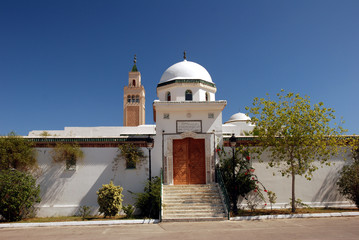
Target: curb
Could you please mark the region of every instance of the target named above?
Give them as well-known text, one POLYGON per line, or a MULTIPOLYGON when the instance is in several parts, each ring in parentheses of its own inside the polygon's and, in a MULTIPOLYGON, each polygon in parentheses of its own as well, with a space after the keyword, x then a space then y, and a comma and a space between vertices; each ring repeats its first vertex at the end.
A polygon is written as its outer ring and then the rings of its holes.
POLYGON ((336 212, 334 213, 323 213, 303 214, 291 214, 273 215, 269 215, 251 216, 247 216, 231 217, 230 220, 231 221, 259 220, 280 219, 304 218, 310 218, 331 217, 342 217, 359 216, 359 212, 336 212))
MULTIPOLYGON (((69 226, 84 226, 107 225, 112 225, 135 224, 155 224, 161 222, 157 219, 147 219, 143 220, 139 219, 140 220, 115 220, 93 221, 79 221, 59 222, 37 223, 10 223, 0 224, 0 229, 9 228, 16 228, 39 227, 46 227, 69 226)), ((250 216, 231 217, 229 221, 244 221, 259 220, 282 219, 305 218, 337 217, 344 217, 359 216, 359 212, 338 212, 334 213, 325 213, 303 214, 294 214, 272 215, 250 216)))
POLYGON ((147 219, 143 220, 139 219, 141 220, 114 220, 92 221, 80 221, 58 222, 36 223, 16 223, 0 224, 0 229, 5 228, 17 228, 36 227, 45 227, 66 226, 81 226, 102 225, 111 225, 132 224, 148 224, 159 223, 159 219, 147 219))

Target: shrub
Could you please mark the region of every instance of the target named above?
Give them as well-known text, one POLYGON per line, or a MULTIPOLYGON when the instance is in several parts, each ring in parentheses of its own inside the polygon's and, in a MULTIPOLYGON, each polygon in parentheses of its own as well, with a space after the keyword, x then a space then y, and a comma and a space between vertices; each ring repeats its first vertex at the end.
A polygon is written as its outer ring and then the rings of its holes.
POLYGON ((27 173, 22 172, 15 170, 2 170, 0 173, 0 215, 7 221, 18 221, 27 216, 34 210, 34 204, 40 202, 40 187, 36 183, 35 178, 31 175, 27 173))
POLYGON ((359 208, 359 160, 356 160, 353 164, 345 166, 343 168, 340 174, 340 177, 337 183, 340 193, 355 203, 358 208, 359 208))
POLYGON ((115 186, 112 181, 108 184, 102 185, 102 186, 97 193, 98 196, 97 201, 100 207, 99 212, 104 214, 104 217, 111 216, 116 216, 118 213, 122 208, 123 195, 122 194, 123 188, 119 186, 115 186))
POLYGON ((135 208, 130 204, 126 205, 128 206, 123 206, 122 208, 126 215, 126 218, 132 218, 133 216, 133 215, 135 208))
POLYGON ((267 191, 268 199, 270 203, 271 207, 271 211, 272 209, 272 205, 276 203, 277 197, 275 193, 271 191, 267 191))
POLYGON ((136 207, 140 209, 141 211, 141 215, 146 217, 158 219, 159 217, 160 206, 161 200, 160 202, 161 196, 160 197, 161 191, 161 181, 159 177, 153 177, 151 182, 147 181, 145 188, 143 193, 136 193, 136 204, 135 202, 136 207))
POLYGON ((91 207, 84 205, 85 206, 81 206, 79 210, 79 217, 80 215, 83 221, 88 218, 90 217, 91 211, 91 207))
POLYGON ((231 203, 232 212, 237 215, 238 209, 237 204, 240 196, 247 200, 248 204, 252 206, 252 200, 248 198, 248 194, 252 192, 252 195, 257 196, 257 194, 260 199, 265 200, 261 192, 262 187, 266 192, 265 188, 258 178, 254 173, 255 169, 251 165, 249 153, 248 149, 241 147, 236 147, 234 150, 234 160, 233 157, 233 152, 230 154, 225 151, 223 147, 218 146, 216 150, 220 160, 219 168, 223 178, 223 181, 229 196, 228 196, 231 203), (235 171, 233 176, 233 170, 235 171))

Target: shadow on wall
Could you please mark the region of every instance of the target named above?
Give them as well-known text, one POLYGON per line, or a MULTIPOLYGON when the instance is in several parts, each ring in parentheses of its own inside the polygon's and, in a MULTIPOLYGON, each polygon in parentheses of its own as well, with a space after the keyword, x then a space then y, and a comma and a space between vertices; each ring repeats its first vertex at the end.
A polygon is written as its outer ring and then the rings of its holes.
POLYGON ((133 169, 127 170, 123 168, 119 168, 121 169, 113 172, 113 165, 109 164, 102 173, 97 179, 85 195, 84 195, 79 204, 79 208, 82 206, 87 206, 91 207, 91 214, 98 214, 99 207, 97 203, 97 191, 101 188, 103 184, 109 184, 111 180, 116 186, 120 185, 123 189, 122 195, 124 195, 123 200, 123 205, 132 204, 133 206, 135 201, 134 198, 135 196, 127 191, 138 192, 142 192, 145 186, 145 182, 142 178, 147 178, 143 174, 144 169, 141 164, 138 169, 133 169))
POLYGON ((43 175, 39 178, 38 182, 41 188, 41 205, 52 206, 58 204, 58 197, 62 196, 65 186, 69 179, 74 175, 75 171, 71 171, 65 170, 64 164, 58 163, 53 163, 45 167, 47 168, 42 169, 43 175))
POLYGON ((324 204, 322 205, 329 206, 327 202, 334 202, 349 201, 339 193, 338 189, 336 184, 340 176, 340 171, 343 165, 339 164, 338 165, 340 166, 331 169, 328 173, 317 193, 313 196, 312 202, 320 202, 324 204))

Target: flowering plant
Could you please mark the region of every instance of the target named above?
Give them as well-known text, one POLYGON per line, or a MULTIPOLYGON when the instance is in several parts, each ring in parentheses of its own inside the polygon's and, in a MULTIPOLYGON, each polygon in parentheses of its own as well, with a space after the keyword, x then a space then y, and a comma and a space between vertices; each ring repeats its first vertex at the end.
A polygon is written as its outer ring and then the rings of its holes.
POLYGON ((228 192, 230 201, 231 203, 232 211, 235 215, 238 211, 237 203, 240 196, 248 201, 248 194, 252 194, 257 195, 264 201, 264 197, 262 193, 262 188, 266 193, 267 191, 263 184, 259 180, 251 163, 248 148, 241 146, 235 148, 232 153, 225 151, 224 147, 217 146, 216 151, 220 161, 218 166, 222 174, 224 183, 228 192))

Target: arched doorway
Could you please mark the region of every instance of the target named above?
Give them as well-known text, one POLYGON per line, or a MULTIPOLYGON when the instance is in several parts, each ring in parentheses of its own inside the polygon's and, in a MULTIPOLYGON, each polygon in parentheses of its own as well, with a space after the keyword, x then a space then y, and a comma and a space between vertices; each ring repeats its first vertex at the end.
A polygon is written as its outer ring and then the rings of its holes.
POLYGON ((205 153, 205 139, 200 139, 186 138, 184 139, 173 139, 173 182, 175 185, 188 184, 206 184, 205 153))

